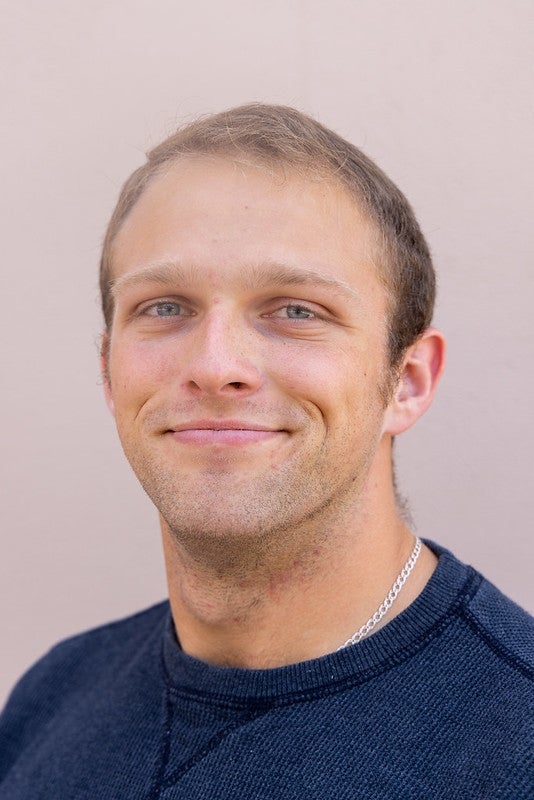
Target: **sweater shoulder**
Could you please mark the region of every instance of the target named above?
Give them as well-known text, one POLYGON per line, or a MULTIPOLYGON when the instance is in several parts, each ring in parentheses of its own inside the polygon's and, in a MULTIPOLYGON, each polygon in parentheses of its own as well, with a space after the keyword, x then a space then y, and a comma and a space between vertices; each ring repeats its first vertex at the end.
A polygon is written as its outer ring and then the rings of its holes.
POLYGON ((160 639, 169 611, 169 602, 165 601, 132 615, 94 628, 67 638, 54 646, 25 673, 16 685, 8 702, 7 709, 14 703, 36 697, 43 697, 54 693, 54 688, 64 693, 70 685, 73 689, 75 683, 82 683, 88 675, 95 681, 99 674, 107 674, 115 667, 130 662, 141 652, 145 650, 149 642, 153 640, 155 635, 160 639))
POLYGON ((493 651, 511 666, 530 678, 534 678, 534 617, 506 596, 488 580, 480 575, 478 587, 464 607, 465 616, 478 635, 483 638, 493 651))
POLYGON ((52 660, 62 660, 66 658, 75 657, 80 653, 85 659, 93 653, 97 656, 105 650, 107 660, 115 654, 121 654, 126 650, 137 650, 141 642, 145 641, 151 635, 155 628, 160 629, 161 624, 166 620, 169 609, 168 601, 164 601, 131 615, 96 627, 67 638, 54 646, 44 657, 41 661, 52 660))
POLYGON ((34 752, 40 742, 54 742, 55 731, 81 723, 91 726, 103 712, 106 697, 119 696, 124 707, 133 707, 137 698, 151 686, 153 699, 158 697, 158 681, 154 679, 160 662, 163 632, 167 623, 169 608, 165 602, 121 620, 107 624, 69 638, 56 645, 23 675, 13 690, 0 717, 0 783, 17 762, 22 754, 34 752))

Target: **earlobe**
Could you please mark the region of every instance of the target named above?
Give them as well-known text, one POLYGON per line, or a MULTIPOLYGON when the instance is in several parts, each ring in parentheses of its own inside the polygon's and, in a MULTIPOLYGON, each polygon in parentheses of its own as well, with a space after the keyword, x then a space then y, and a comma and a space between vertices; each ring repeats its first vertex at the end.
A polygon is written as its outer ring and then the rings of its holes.
POLYGON ((105 401, 112 415, 115 415, 114 401, 112 395, 110 375, 109 364, 109 335, 107 331, 102 334, 100 353, 100 368, 104 391, 105 401))
POLYGON ((427 328, 415 343, 406 352, 400 372, 398 382, 385 416, 384 433, 396 435, 411 427, 428 408, 431 404, 445 364, 445 341, 442 333, 434 328, 427 328))

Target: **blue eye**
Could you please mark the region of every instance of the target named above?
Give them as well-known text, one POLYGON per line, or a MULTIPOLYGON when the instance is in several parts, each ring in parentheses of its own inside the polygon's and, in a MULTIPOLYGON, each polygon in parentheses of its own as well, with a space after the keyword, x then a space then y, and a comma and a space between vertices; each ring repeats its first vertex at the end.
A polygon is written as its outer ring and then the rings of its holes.
POLYGON ((183 307, 177 303, 169 301, 163 301, 155 304, 146 309, 145 313, 151 316, 168 317, 182 315, 183 313, 183 307))
POLYGON ((311 319, 315 317, 315 314, 309 309, 303 306, 297 305, 286 305, 286 310, 288 318, 295 319, 311 319))

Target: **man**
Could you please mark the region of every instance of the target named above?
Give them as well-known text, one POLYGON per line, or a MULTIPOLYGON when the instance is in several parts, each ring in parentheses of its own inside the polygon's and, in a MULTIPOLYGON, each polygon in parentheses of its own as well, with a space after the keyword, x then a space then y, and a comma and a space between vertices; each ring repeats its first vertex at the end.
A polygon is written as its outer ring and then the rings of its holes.
POLYGON ((160 513, 170 602, 58 645, 22 679, 5 708, 2 726, 1 798, 153 799, 202 798, 531 798, 529 701, 532 696, 532 625, 528 617, 473 570, 436 545, 418 540, 407 527, 394 493, 392 439, 414 424, 430 405, 444 362, 444 337, 431 325, 435 278, 427 247, 407 201, 389 179, 357 149, 311 119, 289 108, 251 105, 197 121, 155 148, 123 189, 103 243, 101 282, 105 327, 101 354, 105 391, 128 460, 160 513))

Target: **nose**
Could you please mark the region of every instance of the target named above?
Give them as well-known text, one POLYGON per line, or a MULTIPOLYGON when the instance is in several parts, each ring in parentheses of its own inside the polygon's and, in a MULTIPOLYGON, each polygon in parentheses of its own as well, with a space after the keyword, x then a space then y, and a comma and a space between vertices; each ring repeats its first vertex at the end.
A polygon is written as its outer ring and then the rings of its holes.
POLYGON ((188 389, 193 393, 225 397, 245 397, 255 392, 262 385, 262 374, 255 361, 251 339, 253 335, 244 323, 228 310, 218 307, 201 319, 190 334, 189 346, 184 354, 185 360, 183 378, 188 389))

